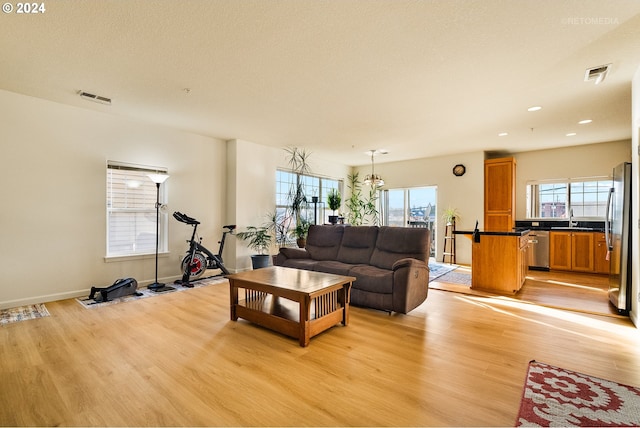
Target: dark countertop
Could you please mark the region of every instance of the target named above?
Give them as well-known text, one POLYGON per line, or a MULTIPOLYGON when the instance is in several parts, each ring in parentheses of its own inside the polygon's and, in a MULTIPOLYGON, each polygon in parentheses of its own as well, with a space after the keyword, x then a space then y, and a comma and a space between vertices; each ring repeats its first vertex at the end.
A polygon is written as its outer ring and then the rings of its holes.
MULTIPOLYGON (((503 231, 488 231, 478 230, 478 234, 482 236, 484 235, 507 236, 523 236, 529 233, 531 229, 525 228, 514 228, 514 229, 503 231)), ((475 231, 471 230, 456 230, 453 234, 466 235, 473 235, 475 231)))
POLYGON ((517 220, 515 223, 517 229, 524 228, 534 231, 536 230, 551 231, 557 231, 561 232, 565 231, 584 232, 604 232, 605 225, 603 221, 578 221, 576 227, 569 227, 569 222, 560 220, 517 220))

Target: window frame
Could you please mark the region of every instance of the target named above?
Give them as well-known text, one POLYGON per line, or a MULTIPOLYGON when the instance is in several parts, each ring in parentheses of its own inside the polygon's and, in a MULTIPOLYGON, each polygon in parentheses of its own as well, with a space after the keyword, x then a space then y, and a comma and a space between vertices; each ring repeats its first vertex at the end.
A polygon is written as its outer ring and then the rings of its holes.
POLYGON ((403 192, 402 198, 403 200, 403 216, 402 225, 398 225, 396 221, 392 226, 395 227, 425 227, 430 229, 431 233, 431 241, 430 256, 435 258, 436 252, 436 239, 438 224, 437 212, 438 192, 438 185, 432 185, 428 186, 419 186, 400 188, 380 189, 380 207, 381 225, 389 226, 391 212, 389 204, 390 199, 389 192, 403 192), (433 204, 429 203, 425 207, 411 206, 412 203, 411 192, 415 192, 423 189, 433 189, 435 200, 433 204), (414 210, 421 210, 423 209, 425 213, 427 209, 431 210, 428 214, 423 214, 423 219, 428 217, 428 221, 412 220, 414 210))
MULTIPOLYGON (((152 166, 108 160, 106 164, 105 203, 105 261, 115 261, 124 259, 147 258, 156 255, 156 244, 155 240, 156 228, 156 196, 159 196, 160 206, 166 205, 168 201, 168 187, 166 181, 160 185, 158 195, 156 184, 146 175, 151 174, 168 174, 167 167, 152 166), (143 250, 136 251, 135 246, 137 242, 137 237, 128 237, 128 242, 134 250, 128 251, 116 251, 113 240, 116 217, 132 213, 132 218, 125 218, 125 222, 130 222, 133 227, 138 228, 140 217, 152 218, 149 222, 153 227, 147 224, 140 228, 142 233, 153 233, 153 246, 145 245, 143 250), (133 182, 140 180, 140 193, 135 193, 136 186, 128 186, 121 191, 128 192, 135 192, 120 196, 124 198, 140 198, 143 202, 132 202, 132 206, 113 206, 114 196, 114 184, 113 175, 114 171, 127 171, 131 173, 133 182)), ((159 217, 160 224, 158 230, 158 254, 168 254, 168 215, 161 210, 159 217)), ((117 180, 127 180, 123 176, 117 180)))
MULTIPOLYGON (((313 196, 318 196, 317 208, 318 212, 317 217, 317 224, 324 224, 328 222, 328 217, 331 213, 326 202, 326 197, 329 190, 333 188, 337 188, 344 202, 343 189, 343 180, 331 177, 313 174, 300 174, 294 171, 278 168, 276 171, 276 185, 275 208, 277 214, 287 212, 289 208, 287 196, 291 190, 293 186, 297 186, 303 180, 305 187, 305 195, 307 198, 307 210, 302 216, 313 224, 314 210, 312 199, 313 196), (291 178, 295 177, 295 182, 279 180, 284 174, 291 178)), ((295 242, 293 238, 287 237, 287 243, 295 242)), ((290 226, 288 230, 292 230, 290 226)))
MULTIPOLYGON (((582 195, 586 193, 591 193, 596 195, 596 204, 590 204, 595 207, 597 213, 601 209, 606 209, 606 195, 611 185, 612 176, 595 176, 591 177, 582 177, 563 179, 531 180, 526 183, 526 219, 551 220, 564 220, 569 219, 571 210, 579 206, 583 209, 586 204, 576 202, 578 193, 582 195), (566 198, 562 203, 566 204, 564 211, 561 216, 542 216, 540 207, 541 203, 539 185, 564 185, 566 192, 566 198), (595 183, 597 189, 607 189, 607 191, 585 192, 577 192, 571 189, 581 185, 584 190, 586 183, 595 183), (598 197, 598 195, 603 196, 602 202, 598 197), (605 183, 609 181, 609 184, 604 184, 600 187, 600 183, 605 183)), ((573 215, 572 218, 587 221, 602 221, 606 214, 603 211, 602 215, 589 216, 583 215, 573 215)), ((584 201, 584 197, 580 198, 584 201)))

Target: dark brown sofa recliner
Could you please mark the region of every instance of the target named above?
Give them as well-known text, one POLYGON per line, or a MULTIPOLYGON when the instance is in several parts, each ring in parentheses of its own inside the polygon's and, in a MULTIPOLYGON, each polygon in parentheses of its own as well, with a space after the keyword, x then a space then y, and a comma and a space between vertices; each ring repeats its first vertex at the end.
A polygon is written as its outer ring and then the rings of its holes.
POLYGON ((292 248, 281 248, 276 260, 276 265, 343 275, 349 275, 357 278, 352 286, 351 301, 353 305, 403 313, 407 313, 425 301, 428 293, 429 270, 428 266, 430 237, 428 228, 412 228, 365 226, 322 226, 314 225, 309 228, 306 249, 292 248))

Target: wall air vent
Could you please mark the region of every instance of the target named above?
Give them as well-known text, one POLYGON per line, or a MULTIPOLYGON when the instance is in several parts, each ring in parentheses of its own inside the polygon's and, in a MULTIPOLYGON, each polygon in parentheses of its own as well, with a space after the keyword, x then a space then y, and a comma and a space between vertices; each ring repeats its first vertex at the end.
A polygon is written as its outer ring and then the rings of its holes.
POLYGON ((600 66, 586 69, 584 81, 588 81, 595 80, 595 84, 601 83, 605 78, 610 68, 611 64, 608 64, 600 66))
POLYGON ((107 105, 111 105, 112 101, 110 98, 102 96, 97 95, 83 91, 78 91, 78 93, 82 98, 95 102, 107 105))

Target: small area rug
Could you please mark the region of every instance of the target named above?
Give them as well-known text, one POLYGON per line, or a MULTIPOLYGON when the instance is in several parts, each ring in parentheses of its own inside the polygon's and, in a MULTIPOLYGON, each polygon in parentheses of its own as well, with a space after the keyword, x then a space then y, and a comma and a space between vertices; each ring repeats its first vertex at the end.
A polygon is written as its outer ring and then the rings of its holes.
POLYGON ((173 287, 173 290, 162 292, 156 292, 143 288, 137 290, 138 294, 127 295, 103 302, 96 302, 92 299, 85 297, 75 299, 85 308, 89 309, 127 302, 130 301, 169 294, 174 292, 178 292, 215 284, 227 281, 223 276, 214 276, 200 279, 190 283, 194 287, 184 287, 178 284, 167 284, 167 286, 173 287))
POLYGON ((429 280, 430 282, 435 279, 452 271, 459 267, 456 265, 452 265, 438 262, 434 261, 429 261, 429 280))
POLYGON ((547 427, 594 426, 605 427, 640 426, 640 388, 625 385, 534 361, 530 361, 516 426, 542 426, 547 427))
POLYGON ((34 305, 29 305, 8 309, 0 310, 0 325, 27 320, 51 316, 44 304, 36 304, 34 305))
POLYGON ((464 271, 455 270, 446 273, 437 279, 441 282, 453 284, 458 284, 467 286, 471 287, 471 276, 470 272, 464 271))

